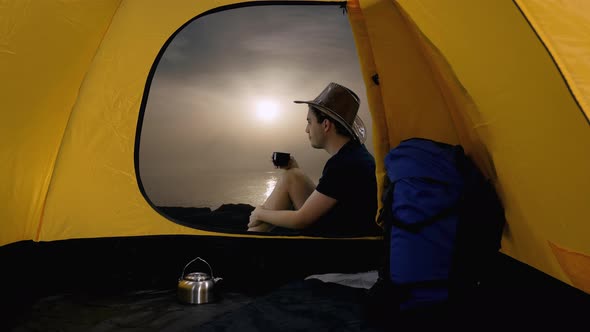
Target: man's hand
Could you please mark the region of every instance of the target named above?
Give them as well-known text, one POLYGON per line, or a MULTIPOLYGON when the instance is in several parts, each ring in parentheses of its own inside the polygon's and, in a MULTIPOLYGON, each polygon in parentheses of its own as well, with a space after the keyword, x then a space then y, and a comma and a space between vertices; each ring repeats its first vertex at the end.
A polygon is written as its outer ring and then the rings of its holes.
POLYGON ((259 226, 254 227, 250 227, 246 230, 249 232, 269 232, 276 227, 274 225, 262 222, 259 226))
POLYGON ((293 156, 290 156, 290 158, 289 162, 286 166, 280 167, 279 168, 287 170, 290 169, 295 168, 299 168, 299 166, 297 162, 293 156))
POLYGON ((248 227, 254 227, 258 226, 263 223, 262 221, 258 220, 258 212, 260 211, 261 207, 256 207, 251 213, 249 219, 248 227))
POLYGON ((325 214, 337 204, 337 200, 331 197, 314 190, 309 197, 298 210, 270 210, 263 207, 258 207, 251 213, 248 227, 255 228, 262 227, 262 225, 268 225, 298 230, 303 229, 308 227, 318 220, 321 216, 325 214))
POLYGON ((262 209, 264 208, 260 207, 257 207, 252 212, 249 218, 248 229, 248 231, 265 232, 272 230, 275 226, 271 224, 267 223, 264 222, 258 219, 258 212, 262 209))

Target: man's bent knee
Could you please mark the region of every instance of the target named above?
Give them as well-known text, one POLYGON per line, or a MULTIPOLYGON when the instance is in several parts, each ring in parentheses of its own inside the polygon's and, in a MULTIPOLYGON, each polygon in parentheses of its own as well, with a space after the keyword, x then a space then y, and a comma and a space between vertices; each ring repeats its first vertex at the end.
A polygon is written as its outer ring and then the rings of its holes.
POLYGON ((283 185, 287 187, 291 193, 291 189, 298 188, 306 188, 306 190, 312 190, 315 186, 305 173, 301 169, 297 168, 285 170, 281 180, 285 182, 283 185))
POLYGON ((306 175, 300 168, 293 168, 285 170, 283 177, 289 182, 299 182, 305 180, 307 176, 306 175))

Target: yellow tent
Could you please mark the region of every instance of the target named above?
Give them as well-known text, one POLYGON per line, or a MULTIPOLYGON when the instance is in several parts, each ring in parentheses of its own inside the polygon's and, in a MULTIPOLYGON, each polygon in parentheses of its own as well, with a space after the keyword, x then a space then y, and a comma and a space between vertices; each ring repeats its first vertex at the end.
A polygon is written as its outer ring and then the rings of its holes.
MULTIPOLYGON (((502 240, 502 253, 590 294, 590 109, 590 3, 583 1, 485 0, 353 0, 346 3, 369 99, 379 179, 383 177, 383 156, 402 139, 419 136, 462 145, 493 180, 505 206, 508 225, 502 240)), ((240 5, 236 0, 187 0, 13 1, 0 4, 0 109, 2 121, 0 208, 0 246, 5 248, 26 241, 47 243, 61 240, 170 235, 249 237, 253 235, 208 232, 173 223, 154 210, 143 196, 136 176, 137 128, 154 62, 172 35, 196 16, 230 5, 240 5)))

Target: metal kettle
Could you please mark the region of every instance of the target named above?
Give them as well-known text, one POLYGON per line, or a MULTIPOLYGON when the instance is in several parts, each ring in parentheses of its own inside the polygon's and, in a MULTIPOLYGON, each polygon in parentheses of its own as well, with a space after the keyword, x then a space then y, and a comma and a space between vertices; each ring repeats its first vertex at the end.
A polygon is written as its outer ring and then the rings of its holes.
POLYGON ((178 289, 177 291, 178 299, 182 302, 190 304, 200 304, 212 302, 218 299, 217 292, 215 288, 216 283, 217 283, 223 279, 213 277, 213 272, 211 266, 206 261, 199 257, 197 257, 186 264, 178 281, 178 289), (205 263, 209 267, 211 274, 209 274, 203 272, 193 272, 186 274, 185 273, 187 267, 197 260, 199 260, 205 263))

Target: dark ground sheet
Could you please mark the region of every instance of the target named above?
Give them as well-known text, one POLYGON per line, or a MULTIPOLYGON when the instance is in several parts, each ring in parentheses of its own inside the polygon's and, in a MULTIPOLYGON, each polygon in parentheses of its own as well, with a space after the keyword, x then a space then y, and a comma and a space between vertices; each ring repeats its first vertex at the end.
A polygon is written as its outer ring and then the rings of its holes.
POLYGON ((188 305, 177 302, 175 290, 152 290, 127 293, 116 296, 66 294, 43 298, 34 305, 27 320, 12 331, 211 331, 375 331, 363 324, 361 314, 361 300, 366 290, 313 280, 290 282, 267 294, 255 298, 244 294, 222 292, 222 298, 214 303, 198 305, 188 305))
POLYGON ((176 290, 150 290, 133 292, 117 295, 102 296, 97 294, 92 295, 66 294, 47 297, 40 300, 32 307, 30 314, 26 321, 17 326, 13 331, 90 331, 94 332, 119 331, 183 331, 190 330, 214 319, 218 316, 241 307, 251 302, 253 298, 244 294, 234 293, 223 293, 223 298, 215 303, 196 305, 187 305, 177 301, 176 290))
POLYGON ((548 331, 587 331, 587 300, 575 301, 576 297, 561 298, 550 292, 544 292, 539 288, 519 294, 517 289, 491 288, 486 290, 480 299, 450 313, 444 322, 431 316, 420 315, 414 316, 403 325, 394 317, 386 317, 387 328, 378 328, 367 323, 363 305, 367 290, 313 280, 292 281, 267 293, 255 296, 232 292, 222 292, 222 299, 215 303, 199 305, 187 305, 178 303, 175 290, 151 290, 113 295, 92 295, 68 294, 46 297, 36 301, 26 318, 19 323, 12 331, 241 331, 358 331, 362 332, 391 331, 426 331, 439 330, 500 331, 531 330, 548 331))
MULTIPOLYGON (((381 243, 377 241, 254 239, 193 236, 151 236, 145 237, 68 240, 43 243, 25 241, 0 248, 1 271, 0 276, 0 331, 291 331, 304 330, 371 331, 364 323, 362 300, 366 290, 312 280, 304 281, 305 276, 327 273, 355 273, 372 270, 379 265, 381 243), (186 305, 177 302, 176 281, 186 263, 197 256, 205 257, 215 270, 215 275, 225 278, 220 288, 224 299, 214 304, 186 305)), ((450 320, 470 331, 508 331, 521 330, 588 331, 589 295, 501 253, 475 299, 459 310, 453 311, 450 320)), ((387 316, 389 330, 402 331, 398 320, 387 316)), ((427 321, 421 316, 414 321, 427 321)))
POLYGON ((344 286, 332 283, 326 283, 316 280, 308 280, 290 283, 267 295, 259 298, 247 305, 219 317, 189 331, 234 331, 238 332, 261 331, 377 331, 363 321, 361 304, 366 290, 344 286))
MULTIPOLYGON (((216 316, 236 309, 250 301, 260 299, 282 286, 314 274, 329 273, 352 273, 374 270, 379 260, 377 253, 382 245, 377 240, 238 238, 195 236, 146 236, 146 237, 79 239, 49 242, 24 241, 0 248, 0 260, 2 267, 0 274, 0 331, 93 331, 144 331, 181 330, 188 327, 197 327, 216 316), (186 306, 177 302, 176 293, 177 281, 187 263, 198 256, 206 260, 214 268, 215 276, 224 278, 221 286, 217 287, 228 300, 201 306, 186 306)), ((208 267, 197 265, 189 267, 188 271, 198 271, 208 267)))

